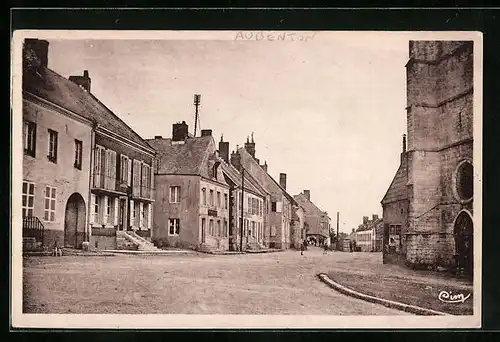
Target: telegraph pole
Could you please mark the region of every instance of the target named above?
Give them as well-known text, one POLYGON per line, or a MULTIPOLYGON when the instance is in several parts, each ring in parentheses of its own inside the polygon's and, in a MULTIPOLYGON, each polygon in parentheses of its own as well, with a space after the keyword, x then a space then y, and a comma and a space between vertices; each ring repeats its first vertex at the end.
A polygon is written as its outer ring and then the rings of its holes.
POLYGON ((244 231, 243 226, 244 220, 243 222, 243 217, 244 197, 244 169, 242 166, 241 171, 242 169, 241 191, 241 209, 240 228, 240 252, 244 251, 243 250, 243 233, 244 231))
POLYGON ((337 233, 336 246, 337 252, 339 249, 339 212, 337 212, 337 233))
POLYGON ((194 96, 195 114, 195 118, 194 133, 195 138, 196 136, 197 131, 198 115, 198 108, 200 104, 201 96, 200 94, 195 94, 194 96))

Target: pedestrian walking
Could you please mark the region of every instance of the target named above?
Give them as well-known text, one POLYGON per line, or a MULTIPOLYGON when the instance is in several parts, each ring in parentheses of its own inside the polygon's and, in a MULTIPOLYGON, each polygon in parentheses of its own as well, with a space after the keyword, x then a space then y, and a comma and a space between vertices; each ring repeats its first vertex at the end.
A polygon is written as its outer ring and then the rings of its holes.
POLYGON ((328 253, 327 254, 328 250, 328 246, 329 247, 327 243, 325 242, 323 246, 323 247, 324 248, 323 255, 327 255, 328 253))
POLYGON ((301 254, 302 256, 305 249, 306 241, 303 241, 301 244, 300 248, 301 250, 301 254))
POLYGON ((353 244, 351 240, 349 242, 349 247, 351 254, 353 251, 353 244))

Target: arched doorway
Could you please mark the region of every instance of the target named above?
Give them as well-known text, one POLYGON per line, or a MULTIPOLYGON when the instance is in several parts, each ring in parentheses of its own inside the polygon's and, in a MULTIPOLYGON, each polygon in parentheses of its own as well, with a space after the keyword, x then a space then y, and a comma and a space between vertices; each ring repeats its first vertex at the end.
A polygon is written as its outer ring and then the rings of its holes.
POLYGON ((65 247, 77 248, 81 248, 82 243, 84 240, 85 224, 86 212, 85 203, 83 197, 78 193, 73 193, 69 198, 66 205, 65 213, 64 236, 64 243, 65 247))
POLYGON ((455 252, 457 259, 458 263, 458 267, 466 273, 470 277, 472 277, 473 273, 473 223, 471 215, 465 211, 460 212, 455 221, 454 229, 455 247, 455 252))

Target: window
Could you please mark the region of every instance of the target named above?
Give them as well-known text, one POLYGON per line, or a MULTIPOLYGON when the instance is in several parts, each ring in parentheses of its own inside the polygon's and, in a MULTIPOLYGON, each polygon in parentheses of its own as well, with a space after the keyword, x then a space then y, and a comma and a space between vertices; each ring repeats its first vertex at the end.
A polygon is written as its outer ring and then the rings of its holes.
POLYGON ((25 121, 24 124, 24 150, 25 154, 35 157, 36 149, 36 124, 30 121, 25 121))
POLYGON ((458 166, 455 177, 455 181, 456 187, 455 191, 459 200, 463 202, 467 202, 471 200, 473 196, 473 165, 468 161, 464 161, 458 166))
POLYGON ((24 217, 29 216, 33 216, 34 210, 34 183, 23 181, 22 188, 22 216, 24 217))
POLYGON ((46 186, 45 193, 45 202, 44 215, 44 219, 45 221, 54 222, 55 220, 55 215, 56 193, 56 187, 46 186))
POLYGON ((276 212, 276 202, 273 201, 271 204, 271 210, 272 212, 276 212))
POLYGON ((252 198, 248 197, 248 204, 247 211, 248 213, 252 214, 252 198))
POLYGON ((173 218, 169 219, 169 235, 174 236, 178 236, 180 232, 180 220, 177 218, 173 218))
POLYGON ((224 209, 228 209, 228 194, 224 194, 224 209))
POLYGON ((207 205, 206 190, 204 187, 202 190, 202 203, 203 205, 207 205))
POLYGON ((82 166, 82 159, 83 145, 82 141, 75 139, 75 154, 74 167, 80 170, 81 170, 82 166))
POLYGON ((123 184, 128 184, 129 166, 129 158, 125 155, 121 155, 120 158, 120 182, 123 184))
POLYGON ((228 237, 228 225, 226 220, 224 220, 224 237, 228 237))
POLYGON ((217 207, 219 207, 220 209, 221 205, 221 194, 218 190, 217 193, 217 207))
POLYGON ((214 222, 215 221, 211 220, 209 222, 209 235, 212 236, 214 235, 214 222))
POLYGON ((214 190, 210 190, 210 196, 209 200, 210 202, 210 206, 212 206, 213 208, 214 204, 214 190))
POLYGON ((48 129, 49 138, 48 153, 48 157, 49 161, 56 163, 57 163, 58 140, 58 133, 55 131, 48 129))
POLYGON ((180 201, 180 186, 171 186, 170 189, 170 203, 179 203, 180 201))
POLYGON ((263 208, 262 201, 259 200, 259 215, 262 216, 263 214, 263 210, 262 210, 263 208))
POLYGON ((222 235, 221 222, 219 219, 217 222, 217 231, 216 236, 220 236, 219 237, 222 235))
POLYGON ((99 220, 99 197, 93 194, 92 195, 92 210, 93 208, 92 215, 92 222, 96 222, 96 224, 99 220))
POLYGON ((276 236, 276 226, 272 225, 274 226, 271 226, 271 236, 276 236))

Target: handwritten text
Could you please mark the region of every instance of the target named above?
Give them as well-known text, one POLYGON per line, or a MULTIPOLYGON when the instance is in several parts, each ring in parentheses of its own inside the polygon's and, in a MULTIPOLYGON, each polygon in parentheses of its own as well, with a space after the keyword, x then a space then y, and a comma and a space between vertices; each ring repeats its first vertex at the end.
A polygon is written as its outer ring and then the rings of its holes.
POLYGON ((248 31, 240 31, 235 35, 235 40, 242 40, 269 41, 293 41, 306 42, 315 38, 316 32, 308 33, 286 32, 266 32, 260 31, 256 32, 248 31))
POLYGON ((448 303, 457 303, 461 302, 463 303, 471 296, 470 292, 467 296, 464 296, 464 294, 452 294, 452 292, 445 291, 441 291, 438 296, 438 299, 443 302, 448 303))

